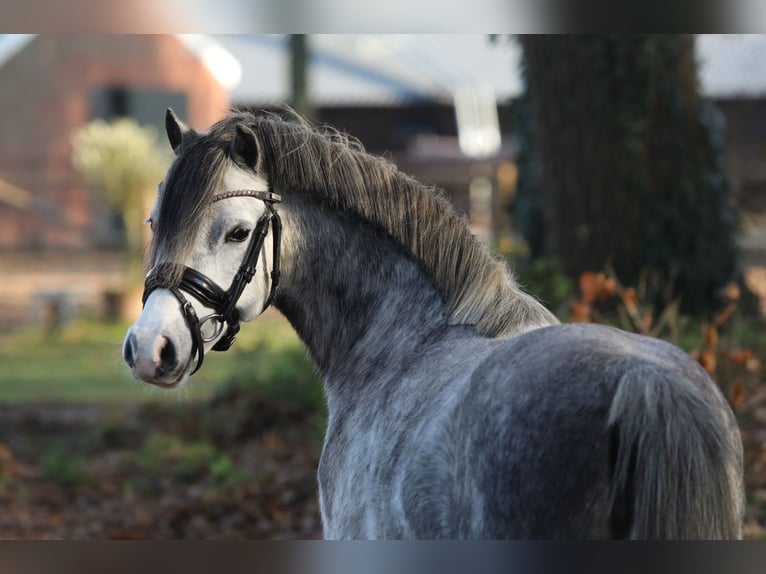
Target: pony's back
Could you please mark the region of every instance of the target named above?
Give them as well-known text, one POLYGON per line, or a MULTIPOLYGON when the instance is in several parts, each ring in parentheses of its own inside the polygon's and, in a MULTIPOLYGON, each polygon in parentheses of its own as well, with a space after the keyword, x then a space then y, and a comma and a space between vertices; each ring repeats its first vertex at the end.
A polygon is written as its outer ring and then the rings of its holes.
POLYGON ((473 488, 455 487, 470 515, 477 491, 485 494, 479 502, 483 519, 475 523, 480 529, 460 527, 450 535, 463 537, 502 538, 740 539, 743 507, 742 446, 734 415, 715 383, 688 354, 665 342, 600 326, 568 324, 534 330, 504 341, 475 371, 455 412, 446 417, 443 439, 457 441, 440 462, 445 468, 455 460, 477 478, 473 488))

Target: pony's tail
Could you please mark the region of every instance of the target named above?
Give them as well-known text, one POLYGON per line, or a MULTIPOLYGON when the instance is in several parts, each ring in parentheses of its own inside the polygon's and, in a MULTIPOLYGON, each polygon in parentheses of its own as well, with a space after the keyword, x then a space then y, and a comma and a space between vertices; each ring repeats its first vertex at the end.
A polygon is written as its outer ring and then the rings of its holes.
POLYGON ((743 488, 741 439, 731 409, 713 382, 701 371, 694 379, 671 381, 672 372, 656 365, 632 367, 620 380, 609 415, 612 444, 613 478, 611 526, 612 535, 619 538, 645 539, 740 539, 744 499, 743 488))

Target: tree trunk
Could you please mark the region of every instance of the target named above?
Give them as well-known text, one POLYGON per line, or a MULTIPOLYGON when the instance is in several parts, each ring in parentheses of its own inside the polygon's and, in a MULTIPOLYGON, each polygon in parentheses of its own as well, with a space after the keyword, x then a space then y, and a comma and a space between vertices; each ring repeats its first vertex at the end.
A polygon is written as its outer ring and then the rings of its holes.
POLYGON ((309 58, 307 40, 307 35, 303 34, 292 34, 290 37, 290 65, 291 93, 290 104, 294 110, 298 112, 305 117, 310 117, 313 112, 308 91, 308 68, 309 58))
POLYGON ((635 283, 644 269, 652 272, 664 287, 672 286, 672 296, 682 295, 685 310, 699 313, 716 307, 718 290, 736 274, 734 235, 737 220, 728 200, 728 190, 723 172, 720 130, 713 108, 699 98, 693 36, 522 36, 529 132, 528 152, 523 162, 520 198, 529 205, 539 202, 538 224, 544 227, 543 240, 536 245, 538 253, 556 257, 569 276, 612 265, 623 283, 635 283))

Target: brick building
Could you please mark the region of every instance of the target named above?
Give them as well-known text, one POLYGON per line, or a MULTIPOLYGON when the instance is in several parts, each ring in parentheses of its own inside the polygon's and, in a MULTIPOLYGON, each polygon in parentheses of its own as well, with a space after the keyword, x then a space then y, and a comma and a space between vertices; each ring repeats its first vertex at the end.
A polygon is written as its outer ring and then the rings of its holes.
POLYGON ((71 164, 71 135, 76 128, 95 118, 109 119, 125 115, 162 129, 165 108, 170 105, 195 125, 208 125, 229 108, 228 89, 210 65, 210 50, 221 49, 205 37, 155 36, 34 36, 7 38, 13 45, 0 45, 0 233, 0 275, 6 283, 5 301, 0 309, 0 324, 27 319, 38 312, 34 300, 66 296, 69 307, 98 299, 100 293, 121 280, 123 270, 119 218, 84 183, 71 164))
POLYGON ((71 164, 71 135, 76 128, 93 119, 129 115, 144 123, 160 126, 164 118, 164 108, 171 105, 196 125, 207 125, 219 117, 229 106, 228 93, 203 62, 180 38, 172 36, 36 36, 0 67, 0 179, 33 194, 38 209, 21 210, 16 207, 0 204, 0 250, 53 248, 58 249, 80 249, 98 246, 98 225, 94 218, 102 211, 71 164))

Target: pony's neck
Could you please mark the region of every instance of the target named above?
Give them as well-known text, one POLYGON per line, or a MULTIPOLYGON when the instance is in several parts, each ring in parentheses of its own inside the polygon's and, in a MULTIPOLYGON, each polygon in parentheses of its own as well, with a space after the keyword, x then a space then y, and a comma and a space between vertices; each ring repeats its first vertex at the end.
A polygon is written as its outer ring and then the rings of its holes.
POLYGON ((270 183, 287 196, 317 199, 334 210, 351 214, 381 229, 425 271, 443 300, 447 323, 453 325, 471 325, 477 333, 493 338, 515 334, 527 329, 557 323, 556 318, 539 303, 522 291, 508 272, 471 233, 464 220, 444 197, 400 172, 384 159, 367 154, 344 139, 318 133, 297 125, 251 118, 251 124, 266 151, 263 155, 263 172, 269 174, 270 183))
POLYGON ((414 347, 447 324, 444 312, 444 302, 428 276, 384 232, 349 214, 330 210, 317 203, 303 199, 292 199, 284 205, 283 216, 286 231, 283 277, 276 303, 277 308, 286 316, 307 346, 314 361, 326 381, 344 372, 353 372, 358 378, 379 371, 406 349, 414 347))

